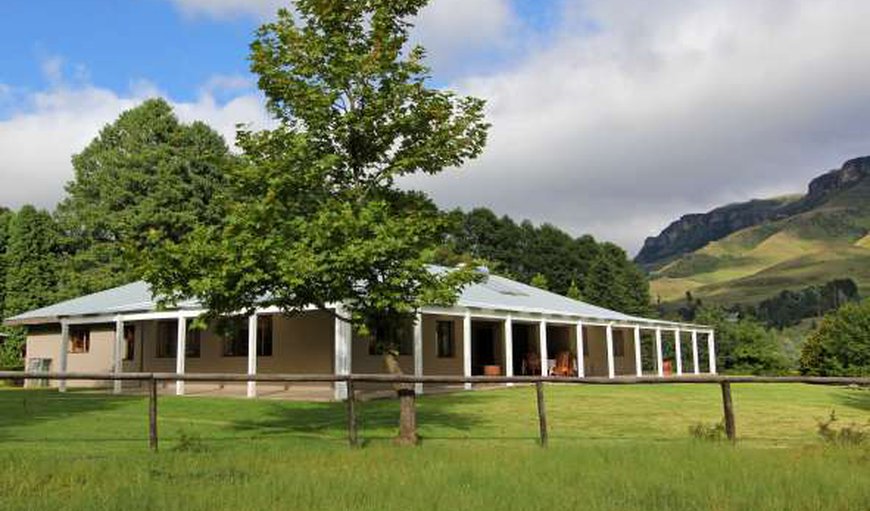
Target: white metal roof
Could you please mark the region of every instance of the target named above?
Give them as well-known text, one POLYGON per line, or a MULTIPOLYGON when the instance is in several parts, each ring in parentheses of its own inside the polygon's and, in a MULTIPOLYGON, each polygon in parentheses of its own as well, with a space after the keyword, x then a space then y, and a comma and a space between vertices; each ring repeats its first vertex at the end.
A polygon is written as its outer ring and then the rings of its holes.
MULTIPOLYGON (((454 308, 463 309, 469 308, 518 313, 558 315, 593 321, 681 326, 677 323, 633 316, 572 299, 500 276, 489 274, 483 281, 466 286, 454 308)), ((149 285, 143 281, 133 283, 69 300, 23 313, 6 319, 7 324, 29 324, 56 323, 62 318, 153 312, 158 310, 157 301, 152 294, 149 285)), ((196 300, 178 303, 178 310, 198 310, 202 307, 196 300)), ((444 271, 446 268, 432 267, 432 271, 444 271)), ((685 325, 706 328, 700 325, 685 325)))

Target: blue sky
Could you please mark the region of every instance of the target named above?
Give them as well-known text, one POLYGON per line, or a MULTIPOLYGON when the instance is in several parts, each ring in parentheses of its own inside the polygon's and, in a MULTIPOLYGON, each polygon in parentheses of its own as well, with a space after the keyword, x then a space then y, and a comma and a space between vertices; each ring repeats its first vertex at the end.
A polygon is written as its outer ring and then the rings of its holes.
MULTIPOLYGON (((870 2, 863 0, 446 0, 433 0, 420 16, 412 38, 428 47, 435 84, 486 99, 492 130, 484 155, 464 168, 404 183, 427 192, 444 208, 486 206, 501 214, 555 224, 577 235, 587 233, 616 242, 632 252, 676 217, 730 202, 803 191, 809 179, 851 157, 870 154, 870 66, 862 65, 870 60, 870 2)), ((53 209, 73 175, 70 157, 84 148, 104 125, 150 96, 166 96, 182 121, 203 120, 233 143, 237 123, 266 128, 270 121, 246 65, 247 49, 255 29, 285 0, 2 0, 0 8, 0 205, 15 207, 28 203, 53 209)))

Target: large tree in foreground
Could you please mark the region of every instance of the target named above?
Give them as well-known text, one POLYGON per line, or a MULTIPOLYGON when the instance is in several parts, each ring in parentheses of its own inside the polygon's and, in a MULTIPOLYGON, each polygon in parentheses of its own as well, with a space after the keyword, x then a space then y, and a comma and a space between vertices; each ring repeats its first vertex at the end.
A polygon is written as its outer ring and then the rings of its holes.
MULTIPOLYGON (((408 46, 409 21, 426 4, 426 0, 298 0, 295 15, 281 10, 276 21, 261 27, 251 47, 251 67, 279 125, 274 130, 239 133, 237 143, 245 152, 241 163, 230 175, 221 224, 199 228, 179 242, 169 241, 148 257, 152 263, 146 279, 170 300, 198 296, 213 315, 224 315, 271 304, 292 315, 312 305, 328 311, 330 303, 344 305, 337 313, 376 340, 390 373, 399 373, 398 350, 400 337, 423 304, 454 302, 462 286, 475 277, 469 268, 433 273, 425 267, 431 250, 443 240, 445 220, 422 194, 399 190, 396 179, 415 174, 436 174, 449 167, 457 167, 481 153, 487 133, 482 100, 428 87, 423 48, 408 46)), ((415 442, 412 399, 402 389, 401 440, 415 442)))

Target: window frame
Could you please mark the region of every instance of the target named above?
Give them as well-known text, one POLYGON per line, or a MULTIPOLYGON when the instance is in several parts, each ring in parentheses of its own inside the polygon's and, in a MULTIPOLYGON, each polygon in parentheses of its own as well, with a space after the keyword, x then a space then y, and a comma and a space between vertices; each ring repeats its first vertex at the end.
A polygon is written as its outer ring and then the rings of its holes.
POLYGON ((456 358, 455 328, 455 322, 452 320, 436 320, 436 352, 437 358, 456 358), (446 339, 442 338, 442 333, 447 335, 446 339), (447 348, 445 351, 444 348, 446 343, 447 348))
POLYGON ((86 354, 90 352, 90 337, 91 331, 90 327, 81 325, 71 325, 69 328, 69 336, 67 350, 69 354, 86 354))

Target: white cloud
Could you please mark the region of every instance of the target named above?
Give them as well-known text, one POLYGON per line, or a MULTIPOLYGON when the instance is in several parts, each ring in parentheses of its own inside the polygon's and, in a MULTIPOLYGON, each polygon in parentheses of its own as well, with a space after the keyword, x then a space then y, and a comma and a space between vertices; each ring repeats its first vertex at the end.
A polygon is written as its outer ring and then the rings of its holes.
MULTIPOLYGON (((63 185, 73 177, 71 156, 80 151, 95 137, 103 126, 113 121, 123 111, 133 107, 148 98, 162 95, 154 85, 147 82, 136 82, 128 93, 122 94, 89 85, 62 86, 26 95, 25 100, 30 106, 26 112, 15 113, 0 122, 0 204, 11 208, 31 203, 51 209, 63 195, 63 185)), ((239 94, 226 102, 218 101, 210 91, 205 91, 193 102, 173 102, 176 113, 183 122, 201 120, 215 128, 231 144, 235 140, 236 123, 249 123, 256 127, 269 124, 260 95, 248 92, 239 94)), ((220 83, 223 79, 215 78, 215 83, 220 83)))
POLYGON ((456 80, 457 89, 489 99, 489 119, 494 125, 485 155, 462 171, 412 181, 430 190, 442 206, 487 205, 502 213, 556 223, 578 233, 589 232, 636 250, 643 239, 682 214, 760 195, 800 191, 810 178, 852 156, 870 153, 870 138, 866 120, 870 111, 870 53, 870 32, 863 27, 870 14, 870 3, 859 0, 675 1, 656 2, 600 0, 567 4, 563 23, 548 49, 533 54, 508 70, 456 80))

